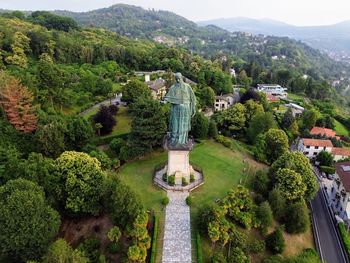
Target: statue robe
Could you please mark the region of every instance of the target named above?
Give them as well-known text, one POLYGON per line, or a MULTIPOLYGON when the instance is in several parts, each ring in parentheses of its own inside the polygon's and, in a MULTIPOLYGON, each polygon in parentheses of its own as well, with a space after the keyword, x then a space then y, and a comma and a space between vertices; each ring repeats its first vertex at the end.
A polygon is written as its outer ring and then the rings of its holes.
POLYGON ((170 133, 170 144, 173 146, 182 146, 187 144, 188 140, 188 133, 191 129, 191 117, 194 115, 196 102, 195 96, 190 86, 182 81, 180 81, 173 85, 165 97, 165 100, 172 104, 171 108, 170 117, 169 127, 170 133))

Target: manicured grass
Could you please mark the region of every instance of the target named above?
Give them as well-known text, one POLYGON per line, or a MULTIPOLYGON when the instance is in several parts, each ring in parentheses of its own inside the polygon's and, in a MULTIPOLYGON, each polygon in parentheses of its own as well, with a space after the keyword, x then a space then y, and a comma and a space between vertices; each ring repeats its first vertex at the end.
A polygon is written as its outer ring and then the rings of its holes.
POLYGON ((195 147, 190 157, 190 161, 194 164, 202 168, 204 173, 204 185, 192 192, 194 204, 192 211, 192 213, 196 213, 196 208, 200 205, 207 203, 211 203, 220 198, 224 197, 230 189, 237 185, 242 177, 244 167, 246 166, 243 162, 244 156, 239 152, 235 152, 230 149, 225 147, 220 144, 213 141, 206 141, 195 147))
POLYGON ((120 105, 119 110, 116 116, 117 123, 113 128, 113 129, 112 133, 104 137, 114 136, 117 135, 129 133, 131 129, 131 120, 128 111, 128 107, 121 106, 120 105))
POLYGON ((288 99, 296 101, 304 101, 304 96, 291 93, 288 93, 288 99))
POLYGON ((335 128, 336 134, 342 136, 340 135, 349 136, 349 132, 345 126, 341 123, 339 121, 335 120, 335 128))

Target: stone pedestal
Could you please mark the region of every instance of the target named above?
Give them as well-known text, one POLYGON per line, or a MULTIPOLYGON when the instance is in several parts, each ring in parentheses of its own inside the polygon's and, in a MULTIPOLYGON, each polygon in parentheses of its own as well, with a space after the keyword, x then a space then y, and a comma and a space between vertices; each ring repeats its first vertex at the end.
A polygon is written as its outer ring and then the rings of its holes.
POLYGON ((189 177, 191 172, 191 169, 189 161, 189 155, 190 151, 182 150, 169 150, 168 153, 168 159, 167 174, 168 176, 173 175, 180 177, 189 177))

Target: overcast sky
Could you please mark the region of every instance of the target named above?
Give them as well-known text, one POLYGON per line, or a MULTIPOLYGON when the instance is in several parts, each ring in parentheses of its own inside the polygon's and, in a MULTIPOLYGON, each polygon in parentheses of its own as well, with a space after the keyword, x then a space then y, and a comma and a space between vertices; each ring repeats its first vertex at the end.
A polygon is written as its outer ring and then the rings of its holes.
POLYGON ((296 25, 320 25, 336 23, 345 20, 350 20, 350 0, 250 0, 124 0, 120 1, 114 0, 0 0, 0 8, 5 9, 30 10, 47 10, 62 9, 74 11, 86 11, 106 7, 119 3, 131 4, 148 8, 152 8, 172 11, 191 20, 196 21, 220 18, 236 17, 267 18, 278 20, 296 25))

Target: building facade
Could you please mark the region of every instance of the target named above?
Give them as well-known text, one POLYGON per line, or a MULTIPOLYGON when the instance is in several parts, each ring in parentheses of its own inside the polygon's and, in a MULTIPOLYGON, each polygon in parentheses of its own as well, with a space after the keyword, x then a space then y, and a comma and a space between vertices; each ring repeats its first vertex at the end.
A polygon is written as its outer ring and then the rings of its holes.
POLYGON ((314 159, 321 151, 325 151, 331 153, 332 153, 332 150, 333 146, 331 141, 329 140, 312 139, 308 138, 301 138, 298 143, 297 149, 310 159, 314 159))

